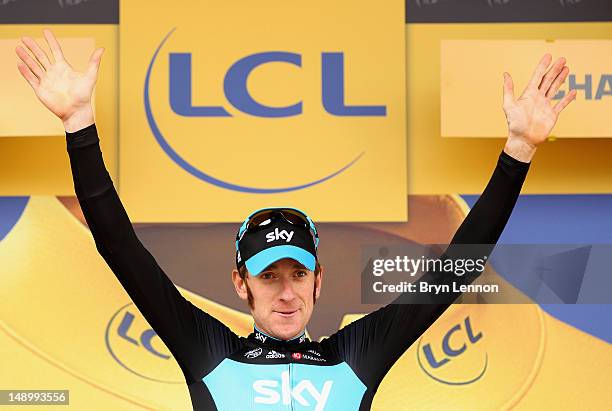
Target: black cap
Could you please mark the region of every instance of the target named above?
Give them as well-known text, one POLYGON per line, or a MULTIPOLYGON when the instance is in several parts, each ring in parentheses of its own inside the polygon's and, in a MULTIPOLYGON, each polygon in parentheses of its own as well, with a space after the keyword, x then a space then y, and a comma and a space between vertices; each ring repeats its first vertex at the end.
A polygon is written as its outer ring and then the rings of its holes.
POLYGON ((236 262, 238 269, 245 264, 250 274, 254 276, 258 275, 269 265, 283 258, 290 258, 297 261, 309 270, 314 271, 317 262, 315 239, 308 228, 292 224, 282 218, 274 218, 270 223, 262 227, 258 227, 254 230, 247 230, 237 242, 236 262))

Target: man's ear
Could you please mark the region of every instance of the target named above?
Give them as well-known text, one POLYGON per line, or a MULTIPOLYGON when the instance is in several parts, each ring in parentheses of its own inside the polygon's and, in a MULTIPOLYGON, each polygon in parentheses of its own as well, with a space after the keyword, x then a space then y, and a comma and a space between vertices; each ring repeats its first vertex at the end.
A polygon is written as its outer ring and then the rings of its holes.
POLYGON ((234 284, 235 289, 240 299, 247 300, 248 298, 247 287, 246 283, 246 279, 242 279, 237 269, 233 269, 232 272, 232 281, 234 284))
POLYGON ((322 283, 324 268, 323 266, 320 266, 320 270, 319 274, 315 277, 315 300, 317 300, 318 299, 320 295, 320 291, 322 283))

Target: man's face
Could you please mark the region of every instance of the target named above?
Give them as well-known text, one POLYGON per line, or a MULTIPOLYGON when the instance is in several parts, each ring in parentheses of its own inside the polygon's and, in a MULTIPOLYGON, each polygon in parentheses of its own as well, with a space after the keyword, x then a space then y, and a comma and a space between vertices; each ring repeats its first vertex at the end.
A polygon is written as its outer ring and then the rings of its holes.
POLYGON ((237 270, 233 270, 233 281, 238 295, 243 299, 248 300, 247 286, 252 295, 253 301, 251 313, 258 329, 275 338, 287 340, 297 335, 303 331, 312 314, 314 304, 313 293, 315 298, 319 298, 322 276, 322 269, 315 279, 315 274, 293 259, 286 258, 273 263, 256 276, 247 275, 246 282, 241 279, 237 270))

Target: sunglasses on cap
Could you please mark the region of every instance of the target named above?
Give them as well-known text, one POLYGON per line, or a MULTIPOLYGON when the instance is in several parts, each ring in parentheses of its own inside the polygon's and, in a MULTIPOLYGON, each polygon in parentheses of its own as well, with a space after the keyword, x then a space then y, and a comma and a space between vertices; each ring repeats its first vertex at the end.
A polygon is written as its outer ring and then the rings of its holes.
POLYGON ((313 222, 306 214, 299 210, 294 208, 281 207, 277 208, 267 208, 258 210, 254 212, 245 220, 240 228, 236 238, 237 243, 241 240, 245 233, 257 231, 259 229, 264 228, 273 222, 276 218, 281 218, 292 225, 308 229, 313 237, 315 245, 315 248, 318 247, 319 239, 318 234, 313 222))

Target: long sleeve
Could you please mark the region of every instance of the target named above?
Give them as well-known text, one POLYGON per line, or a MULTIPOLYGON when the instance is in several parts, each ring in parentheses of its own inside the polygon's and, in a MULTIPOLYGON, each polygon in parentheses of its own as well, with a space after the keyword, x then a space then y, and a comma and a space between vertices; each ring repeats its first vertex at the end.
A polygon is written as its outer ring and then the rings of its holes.
MULTIPOLYGON (((431 301, 429 296, 422 296, 426 300, 415 298, 413 294, 407 292, 399 296, 394 302, 383 307, 348 325, 329 338, 325 343, 330 345, 351 367, 362 381, 369 387, 375 389, 391 367, 408 348, 425 332, 459 295, 459 293, 448 293, 443 297, 431 301), (430 303, 422 305, 423 300, 430 303)), ((502 151, 490 181, 474 206, 468 214, 454 236, 451 243, 442 256, 441 260, 460 258, 472 258, 476 255, 464 255, 468 253, 477 253, 481 256, 490 254, 499 238, 508 220, 516 202, 529 168, 529 163, 520 162, 502 151), (476 244, 476 247, 462 247, 461 244, 476 244)), ((428 272, 420 279, 430 282, 447 284, 456 277, 450 273, 428 272)), ((458 281, 463 284, 472 282, 480 273, 471 276, 465 275, 458 281)))
POLYGON ((468 214, 452 239, 451 244, 495 244, 500 237, 514 207, 527 174, 530 164, 519 161, 502 151, 499 157, 497 165, 489 182, 481 195, 468 214))
POLYGON ((182 296, 151 255, 138 239, 103 162, 96 126, 93 124, 74 133, 65 133, 76 195, 99 252, 140 311, 171 352, 181 367, 188 381, 200 378, 238 345, 238 337, 224 325, 192 304, 182 296))

